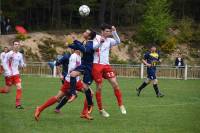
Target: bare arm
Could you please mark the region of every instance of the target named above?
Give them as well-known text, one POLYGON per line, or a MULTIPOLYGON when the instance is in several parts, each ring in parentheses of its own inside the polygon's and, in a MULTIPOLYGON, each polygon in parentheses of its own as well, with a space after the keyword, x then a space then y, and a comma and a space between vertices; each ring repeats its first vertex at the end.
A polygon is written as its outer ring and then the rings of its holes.
POLYGON ((143 59, 142 61, 147 67, 151 67, 151 64, 147 63, 147 61, 143 59))

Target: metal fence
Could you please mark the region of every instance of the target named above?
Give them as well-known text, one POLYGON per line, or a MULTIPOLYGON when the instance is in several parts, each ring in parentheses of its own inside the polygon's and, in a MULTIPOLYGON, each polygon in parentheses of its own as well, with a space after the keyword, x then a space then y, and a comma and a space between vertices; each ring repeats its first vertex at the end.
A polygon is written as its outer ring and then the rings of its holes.
MULTIPOLYGON (((157 66, 157 76, 158 78, 173 79, 186 79, 184 80, 191 79, 200 79, 200 66, 192 66, 186 65, 186 66, 182 68, 178 68, 174 66, 168 65, 160 65, 162 66, 157 66)), ((140 78, 145 78, 146 76, 146 67, 142 64, 137 65, 119 64, 112 64, 112 66, 116 73, 119 77, 123 77, 140 78)), ((47 62, 35 62, 33 63, 28 63, 26 68, 22 70, 22 74, 27 75, 32 75, 47 76, 51 76, 56 77, 56 71, 55 67, 52 69, 49 67, 47 62)))

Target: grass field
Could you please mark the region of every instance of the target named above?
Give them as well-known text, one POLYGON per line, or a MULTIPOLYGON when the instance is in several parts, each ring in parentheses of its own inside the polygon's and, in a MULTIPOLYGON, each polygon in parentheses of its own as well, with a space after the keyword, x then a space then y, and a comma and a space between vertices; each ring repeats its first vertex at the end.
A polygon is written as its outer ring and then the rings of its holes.
MULTIPOLYGON (((58 79, 53 78, 31 77, 25 76, 27 77, 23 77, 23 101, 25 109, 23 110, 15 110, 15 91, 14 87, 11 93, 4 95, 0 94, 0 132, 3 133, 200 133, 200 80, 160 80, 160 89, 167 95, 163 98, 156 98, 152 86, 148 86, 142 94, 141 97, 137 97, 135 93, 135 88, 140 85, 142 80, 137 79, 119 78, 120 84, 123 94, 124 103, 127 109, 127 115, 121 115, 116 103, 116 99, 110 86, 107 82, 104 82, 103 93, 103 104, 105 108, 111 115, 109 118, 104 118, 99 115, 96 104, 93 112, 94 120, 92 121, 87 121, 79 118, 79 114, 82 109, 83 103, 83 95, 80 93, 76 101, 64 107, 61 114, 56 114, 53 112, 55 105, 49 108, 42 113, 40 121, 36 122, 33 117, 33 114, 36 106, 41 104, 51 96, 55 95, 60 87, 60 83, 58 79)), ((4 84, 3 78, 0 78, 0 87, 4 84)), ((94 91, 94 84, 93 89, 94 91)))

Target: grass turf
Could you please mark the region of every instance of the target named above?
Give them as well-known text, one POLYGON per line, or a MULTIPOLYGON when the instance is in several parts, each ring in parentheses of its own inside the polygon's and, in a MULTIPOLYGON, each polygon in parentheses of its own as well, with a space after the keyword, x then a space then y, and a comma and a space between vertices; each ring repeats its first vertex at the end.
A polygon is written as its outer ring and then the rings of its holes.
MULTIPOLYGON (((42 113, 40 121, 36 122, 33 117, 35 108, 36 106, 41 104, 51 96, 55 95, 60 87, 60 83, 58 79, 53 78, 35 77, 23 76, 23 104, 25 108, 24 110, 15 110, 15 88, 12 89, 11 93, 7 94, 0 94, 0 132, 5 133, 66 133, 64 132, 71 133, 125 133, 200 133, 200 80, 159 80, 161 91, 167 95, 163 98, 157 98, 151 85, 144 89, 140 97, 136 96, 135 88, 141 84, 142 80, 138 79, 119 78, 119 82, 123 95, 124 103, 127 109, 127 115, 122 115, 120 112, 116 102, 116 99, 110 86, 105 80, 103 90, 103 102, 104 108, 112 115, 108 118, 104 118, 100 116, 97 109, 96 102, 93 113, 94 121, 89 121, 79 118, 79 114, 83 106, 83 95, 79 94, 77 100, 72 103, 65 106, 62 110, 62 114, 56 114, 53 112, 55 105, 47 109, 42 113)), ((3 78, 0 78, 0 86, 3 86, 4 82, 3 78)), ((94 83, 92 87, 95 91, 94 83)))

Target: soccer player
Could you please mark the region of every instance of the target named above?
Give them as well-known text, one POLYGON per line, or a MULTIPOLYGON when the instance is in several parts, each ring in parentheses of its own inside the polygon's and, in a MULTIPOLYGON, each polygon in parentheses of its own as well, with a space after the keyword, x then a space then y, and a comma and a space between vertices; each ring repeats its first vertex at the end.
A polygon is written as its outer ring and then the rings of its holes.
MULTIPOLYGON (((55 67, 56 65, 57 72, 61 80, 62 84, 64 84, 65 78, 67 75, 68 71, 69 59, 71 55, 72 54, 66 53, 68 54, 64 54, 61 58, 56 60, 55 67)), ((60 101, 58 105, 57 105, 55 110, 54 111, 54 112, 59 113, 60 113, 60 110, 61 106, 62 106, 67 103, 68 100, 66 96, 64 96, 60 101)))
POLYGON ((5 54, 9 52, 9 51, 8 47, 4 47, 4 49, 2 53, 0 55, 0 63, 1 61, 0 70, 0 74, 2 74, 4 70, 3 71, 3 66, 2 61, 4 60, 5 56, 5 54))
POLYGON ((19 72, 19 67, 23 68, 24 66, 25 68, 25 62, 24 64, 23 56, 19 51, 20 46, 20 42, 18 41, 14 41, 13 44, 13 50, 9 51, 11 52, 6 53, 4 58, 2 62, 3 66, 5 79, 6 87, 0 89, 0 93, 8 93, 10 90, 12 85, 15 85, 17 89, 16 92, 16 108, 19 109, 23 109, 22 104, 21 106, 22 90, 21 80, 19 72))
MULTIPOLYGON (((72 35, 73 43, 76 44, 77 48, 83 53, 82 61, 81 65, 76 68, 70 74, 70 83, 72 91, 76 89, 75 88, 76 80, 74 80, 76 77, 81 75, 82 73, 83 75, 83 83, 85 91, 86 96, 88 103, 89 112, 91 112, 93 104, 92 98, 91 95, 91 91, 89 88, 89 87, 92 83, 92 68, 94 56, 93 55, 96 49, 100 47, 102 43, 100 42, 93 43, 93 40, 96 36, 96 32, 90 29, 87 29, 83 34, 83 38, 84 38, 86 43, 84 44, 77 40, 76 36, 72 35)), ((61 106, 59 107, 62 107, 62 103, 65 103, 63 98, 63 100, 60 102, 61 106)), ((72 98, 71 101, 73 100, 72 98)), ((103 41, 102 39, 101 41, 103 41)))
MULTIPOLYGON (((79 50, 78 51, 74 45, 70 45, 69 48, 74 49, 74 51, 72 55, 70 56, 68 68, 68 73, 65 79, 65 81, 57 95, 52 97, 45 102, 45 103, 40 106, 36 108, 35 113, 35 120, 37 120, 38 122, 41 112, 48 107, 56 103, 60 99, 67 94, 69 94, 70 84, 70 72, 74 70, 75 68, 81 64, 81 55, 80 57, 81 52, 79 50)), ((77 90, 82 90, 83 86, 82 81, 81 82, 80 77, 76 77, 77 82, 76 87, 77 90)), ((82 114, 84 113, 84 116, 81 117, 89 120, 92 120, 92 116, 91 118, 87 111, 85 112, 82 112, 82 114)), ((71 95, 67 95, 69 99, 70 96, 71 95)))
POLYGON ((147 67, 147 78, 142 84, 139 88, 136 88, 137 94, 137 96, 140 96, 140 94, 143 89, 144 88, 151 82, 153 82, 153 87, 157 96, 158 97, 162 97, 165 95, 161 93, 158 87, 158 81, 156 77, 156 66, 160 60, 159 53, 157 51, 155 46, 153 46, 150 48, 150 52, 145 53, 144 58, 142 61, 147 67))
POLYGON ((94 41, 100 42, 100 38, 104 38, 104 41, 102 45, 95 51, 94 56, 93 66, 92 73, 93 78, 96 84, 97 89, 96 90, 96 97, 98 108, 100 113, 103 117, 107 117, 111 116, 106 112, 102 105, 102 94, 101 96, 102 84, 103 78, 108 80, 112 87, 114 91, 114 93, 117 99, 118 105, 122 114, 126 114, 126 110, 123 104, 122 98, 122 94, 114 71, 110 65, 109 62, 109 52, 113 46, 116 46, 120 44, 120 39, 118 35, 115 27, 105 24, 101 26, 101 37, 99 34, 94 41), (109 38, 112 34, 113 38, 109 38))

